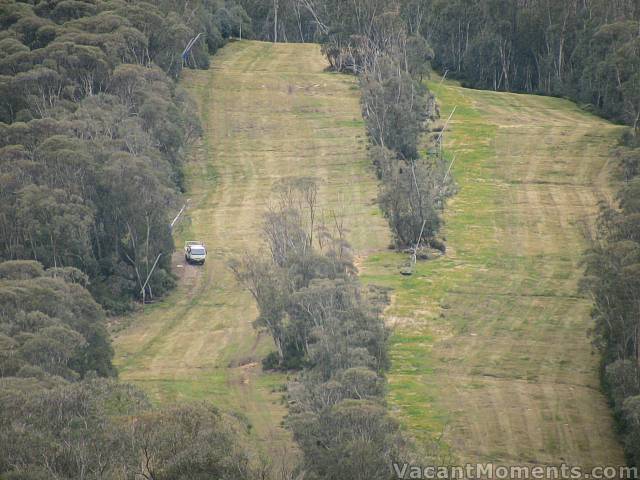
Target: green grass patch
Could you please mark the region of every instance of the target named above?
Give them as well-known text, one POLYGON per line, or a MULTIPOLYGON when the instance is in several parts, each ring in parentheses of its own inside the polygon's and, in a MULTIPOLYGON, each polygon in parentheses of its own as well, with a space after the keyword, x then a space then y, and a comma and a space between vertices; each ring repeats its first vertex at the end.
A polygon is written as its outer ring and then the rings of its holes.
MULTIPOLYGON (((455 155, 453 174, 460 190, 446 208, 444 234, 449 251, 445 257, 418 263, 409 277, 398 274, 408 256, 385 250, 372 254, 364 261, 362 280, 392 289, 393 301, 385 313, 394 330, 390 342, 389 404, 408 430, 418 441, 430 442, 444 434, 445 449, 459 459, 505 459, 522 452, 522 460, 552 461, 569 452, 590 461, 595 454, 584 443, 563 438, 557 419, 544 420, 539 426, 545 438, 543 445, 521 424, 523 415, 546 407, 547 398, 516 395, 513 391, 550 379, 597 386, 597 364, 586 336, 589 325, 589 303, 578 295, 579 260, 584 243, 578 225, 586 210, 594 207, 587 191, 576 191, 595 180, 607 160, 608 149, 615 136, 602 135, 602 131, 614 132, 616 128, 583 112, 566 100, 463 89, 454 82, 433 81, 427 83, 438 99, 443 122, 456 109, 445 135, 448 159, 455 155), (573 452, 576 443, 586 450, 573 452)), ((571 409, 572 402, 561 383, 554 394, 557 409, 571 409)), ((582 405, 589 405, 592 412, 607 406, 585 389, 582 405)), ((586 408, 577 421, 585 425, 593 421, 586 408)), ((615 443, 606 447, 615 451, 615 443)))

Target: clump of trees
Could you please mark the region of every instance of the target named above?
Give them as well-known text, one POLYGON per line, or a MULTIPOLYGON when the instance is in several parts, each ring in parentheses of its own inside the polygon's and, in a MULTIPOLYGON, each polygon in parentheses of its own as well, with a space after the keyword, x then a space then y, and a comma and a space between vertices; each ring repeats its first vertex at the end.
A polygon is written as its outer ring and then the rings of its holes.
POLYGON ((132 386, 116 382, 112 361, 113 353, 104 323, 104 312, 86 289, 87 275, 72 267, 44 268, 35 261, 9 261, 0 263, 0 477, 8 479, 146 479, 263 478, 266 470, 246 441, 249 425, 212 407, 198 404, 152 409, 145 393, 132 386))
POLYGON ((250 291, 257 303, 259 310, 256 326, 265 329, 273 338, 277 351, 266 360, 266 367, 291 369, 314 365, 317 370, 325 372, 324 378, 333 370, 363 365, 381 373, 387 366, 386 342, 387 332, 377 313, 367 307, 356 274, 351 251, 341 221, 330 214, 319 212, 316 179, 303 177, 283 180, 274 187, 275 199, 265 217, 263 236, 270 254, 263 256, 247 253, 242 259, 232 261, 231 266, 238 280, 250 291))
POLYGON ((582 286, 592 295, 594 302, 592 313, 595 324, 593 332, 595 344, 602 353, 603 383, 612 403, 622 434, 629 463, 636 466, 640 465, 640 174, 640 141, 632 135, 625 135, 623 145, 617 152, 623 184, 618 196, 619 208, 603 206, 599 217, 597 234, 585 256, 585 275, 582 286))
POLYGON ((72 267, 61 267, 45 270, 40 263, 32 261, 11 261, 0 263, 0 377, 38 377, 53 376, 75 381, 92 371, 102 376, 115 376, 115 370, 111 363, 113 352, 104 323, 104 313, 85 288, 88 279, 84 273, 72 267))
POLYGON ((128 479, 139 478, 162 480, 265 478, 265 472, 246 439, 247 427, 236 419, 210 406, 195 404, 152 409, 144 393, 136 388, 113 380, 92 379, 77 383, 58 385, 40 390, 34 381, 2 378, 0 382, 2 393, 0 397, 0 475, 8 480, 65 479, 128 479))
MULTIPOLYGON (((56 1, 31 4, 11 0, 0 5, 0 260, 31 259, 50 267, 75 267, 90 277, 89 289, 100 303, 115 313, 127 309, 131 298, 137 296, 157 256, 174 250, 168 224, 177 207, 177 195, 183 187, 182 165, 188 143, 201 132, 192 101, 174 82, 184 66, 206 68, 210 57, 230 36, 251 31, 248 17, 241 7, 233 2, 213 3, 204 1, 151 4, 141 1, 56 1), (205 34, 184 58, 180 56, 188 42, 199 33, 205 34)), ((158 296, 173 286, 169 255, 163 255, 145 293, 158 296)))
POLYGON ((302 468, 306 478, 389 479, 391 463, 406 455, 406 445, 397 424, 386 412, 384 402, 385 384, 384 373, 389 365, 387 346, 388 331, 380 315, 380 305, 371 302, 371 297, 360 286, 342 221, 330 212, 319 212, 316 181, 307 177, 284 180, 275 187, 276 198, 266 216, 263 233, 269 254, 264 256, 249 254, 231 264, 237 278, 254 296, 260 311, 255 326, 268 332, 274 340, 277 350, 263 361, 265 368, 298 369, 299 373, 288 389, 290 415, 287 422, 303 454, 302 468))
POLYGON ((369 1, 341 7, 354 11, 343 11, 340 17, 330 16, 326 21, 333 26, 323 38, 323 50, 334 69, 356 73, 359 77, 362 91, 362 110, 371 144, 370 155, 380 181, 379 204, 390 225, 397 247, 415 247, 433 241, 442 223, 440 213, 447 197, 454 193, 455 187, 447 168, 448 161, 441 155, 427 155, 422 152, 429 126, 439 115, 435 100, 422 81, 424 75, 428 74, 433 52, 422 36, 410 34, 401 15, 399 3, 369 1))

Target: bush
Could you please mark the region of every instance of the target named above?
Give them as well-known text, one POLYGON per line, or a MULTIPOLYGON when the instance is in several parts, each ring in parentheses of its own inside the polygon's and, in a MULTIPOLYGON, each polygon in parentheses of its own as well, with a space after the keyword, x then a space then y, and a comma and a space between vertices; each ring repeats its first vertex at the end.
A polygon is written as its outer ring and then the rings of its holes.
POLYGON ((263 358, 262 363, 262 368, 265 370, 279 370, 281 367, 280 358, 277 352, 270 352, 267 356, 263 358))

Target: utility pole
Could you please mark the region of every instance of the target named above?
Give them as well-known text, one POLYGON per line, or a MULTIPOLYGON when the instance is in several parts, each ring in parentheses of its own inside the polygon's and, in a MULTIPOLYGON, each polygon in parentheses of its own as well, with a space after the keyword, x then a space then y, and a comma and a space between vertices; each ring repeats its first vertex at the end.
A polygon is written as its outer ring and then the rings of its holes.
POLYGON ((438 85, 439 86, 443 83, 446 78, 447 74, 449 70, 447 69, 446 69, 443 76, 438 85))

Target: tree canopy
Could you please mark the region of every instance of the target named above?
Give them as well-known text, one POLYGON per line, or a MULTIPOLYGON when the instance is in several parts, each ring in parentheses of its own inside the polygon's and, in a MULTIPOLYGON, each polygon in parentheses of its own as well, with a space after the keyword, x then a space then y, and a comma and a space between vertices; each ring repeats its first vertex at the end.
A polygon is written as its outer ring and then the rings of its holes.
MULTIPOLYGON (((245 10, 233 2, 180 2, 64 1, 26 3, 8 0, 0 5, 0 231, 0 260, 31 259, 42 263, 46 267, 77 267, 91 279, 88 287, 102 305, 114 313, 125 310, 131 298, 138 296, 157 255, 174 250, 168 224, 178 208, 178 195, 183 186, 182 165, 188 145, 201 131, 193 103, 174 81, 184 67, 207 68, 210 55, 243 27, 246 33, 252 32, 245 10), (182 59, 182 51, 199 32, 205 34, 182 59)), ((169 255, 163 255, 147 288, 150 295, 161 295, 175 283, 170 271, 169 255)))

